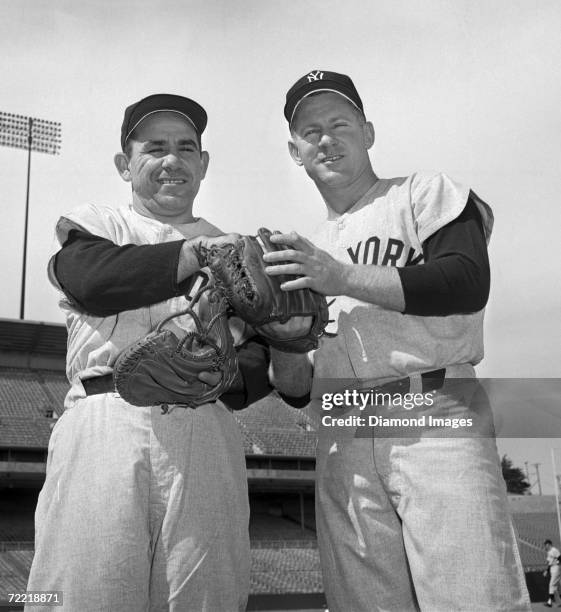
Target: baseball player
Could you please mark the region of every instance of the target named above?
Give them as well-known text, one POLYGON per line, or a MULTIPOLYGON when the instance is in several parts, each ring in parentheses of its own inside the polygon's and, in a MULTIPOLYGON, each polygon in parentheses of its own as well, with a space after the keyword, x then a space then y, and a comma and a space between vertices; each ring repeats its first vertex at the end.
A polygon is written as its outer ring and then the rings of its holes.
MULTIPOLYGON (((286 245, 290 250, 264 255, 269 274, 296 273, 300 278, 282 284, 286 291, 307 286, 329 297, 331 322, 316 351, 308 356, 288 356, 271 349, 273 383, 294 405, 304 405, 311 395, 312 405, 322 415, 326 389, 380 391, 386 399, 368 406, 374 416, 453 417, 471 414, 479 424, 475 434, 452 435, 452 427, 399 427, 389 435, 375 426, 362 430, 357 421, 345 420, 341 426, 322 420, 317 453, 316 518, 320 554, 329 609, 335 612, 411 611, 446 612, 453 610, 507 612, 531 609, 511 521, 488 406, 476 380, 473 366, 483 358, 483 310, 490 290, 487 245, 493 225, 492 211, 475 193, 443 174, 423 174, 387 179, 376 176, 367 153, 374 143, 374 127, 365 117, 361 99, 349 76, 317 69, 299 79, 287 94, 284 113, 290 128, 289 152, 297 165, 303 167, 321 193, 328 215, 311 242, 294 232, 271 237, 272 241, 286 245), (408 393, 424 397, 419 407, 404 411, 401 402, 408 393)), ((362 409, 351 401, 328 414, 343 417, 361 417, 362 409)))
POLYGON ((555 592, 559 590, 559 586, 561 581, 561 567, 560 563, 561 553, 553 544, 551 540, 547 539, 544 543, 544 547, 546 552, 546 559, 547 567, 543 574, 545 578, 549 576, 549 594, 547 602, 544 605, 551 608, 555 599, 555 592))
MULTIPOLYGON (((122 125, 121 150, 114 158, 119 175, 132 186, 132 204, 116 208, 89 205, 76 209, 59 220, 55 234, 61 248, 50 262, 50 279, 63 294, 60 304, 67 317, 68 334, 67 375, 72 385, 50 439, 46 481, 39 498, 36 514, 36 551, 29 581, 30 591, 62 591, 63 611, 123 611, 158 610, 205 612, 245 610, 249 587, 248 495, 243 443, 230 409, 242 407, 268 393, 268 350, 262 343, 249 339, 243 326, 231 323, 240 365, 237 380, 219 400, 193 409, 171 405, 165 413, 159 406, 139 407, 130 405, 115 392, 112 371, 116 358, 128 345, 149 333, 160 320, 183 309, 203 280, 193 244, 209 247, 236 237, 193 215, 193 205, 210 158, 200 143, 208 119, 205 110, 192 99, 168 94, 155 94, 127 107, 122 125)), ((209 371, 198 376, 205 385, 214 386, 223 374, 209 371)), ((187 318, 177 325, 187 334, 193 321, 187 318)))

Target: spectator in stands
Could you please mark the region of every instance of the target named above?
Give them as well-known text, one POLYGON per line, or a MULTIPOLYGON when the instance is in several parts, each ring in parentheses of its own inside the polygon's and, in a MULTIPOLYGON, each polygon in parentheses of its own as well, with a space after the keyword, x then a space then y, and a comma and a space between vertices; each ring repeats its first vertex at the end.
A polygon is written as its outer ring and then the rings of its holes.
MULTIPOLYGON (((193 410, 171 405, 166 415, 159 406, 139 407, 129 405, 115 392, 111 369, 119 353, 132 342, 146 335, 163 319, 184 309, 203 277, 192 245, 221 243, 223 232, 207 221, 193 216, 193 205, 210 158, 200 142, 207 119, 204 109, 190 98, 157 93, 127 107, 122 125, 121 150, 114 158, 118 174, 132 186, 132 204, 116 208, 91 205, 80 207, 60 219, 55 233, 61 248, 50 262, 50 280, 62 292, 61 307, 66 314, 68 330, 67 374, 71 384, 63 413, 56 424, 50 441, 46 480, 36 510, 36 550, 29 582, 30 591, 63 591, 63 609, 71 612, 165 610, 180 612, 211 612, 245 610, 249 587, 249 555, 247 479, 242 439, 229 408, 239 408, 268 394, 268 349, 242 326, 234 329, 241 374, 229 391, 218 400, 193 410)), ((204 383, 217 384, 221 373, 205 372, 199 376, 204 383)), ((185 319, 186 333, 192 320, 185 319)))
POLYGON ((544 577, 549 577, 549 595, 548 600, 544 605, 551 608, 555 599, 555 592, 560 592, 561 570, 561 558, 560 560, 561 553, 553 544, 551 540, 548 539, 544 541, 544 546, 546 553, 546 558, 547 568, 543 573, 544 577))

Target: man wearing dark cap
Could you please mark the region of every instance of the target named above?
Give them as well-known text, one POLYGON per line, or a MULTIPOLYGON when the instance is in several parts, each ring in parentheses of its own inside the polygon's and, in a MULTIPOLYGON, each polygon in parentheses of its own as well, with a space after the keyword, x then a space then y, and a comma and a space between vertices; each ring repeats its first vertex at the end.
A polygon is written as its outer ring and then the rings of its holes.
POLYGON ((282 284, 287 291, 306 286, 330 297, 330 324, 316 351, 308 356, 286 355, 271 349, 273 383, 294 405, 311 401, 321 420, 316 465, 316 517, 319 548, 329 609, 334 612, 412 611, 448 612, 455 610, 486 612, 531 610, 508 507, 488 402, 475 378, 474 367, 483 357, 483 310, 490 292, 487 247, 493 224, 492 210, 473 192, 443 174, 418 174, 392 179, 378 178, 367 155, 374 142, 374 128, 365 118, 362 100, 349 76, 315 69, 297 81, 287 94, 284 111, 290 130, 289 153, 315 183, 326 205, 327 215, 312 242, 294 233, 273 236, 270 240, 287 245, 290 250, 265 255, 270 275, 298 274, 300 278, 282 284))
MULTIPOLYGON (((111 372, 117 356, 131 343, 146 336, 163 319, 184 309, 204 278, 192 245, 211 245, 233 240, 207 221, 193 215, 193 205, 210 158, 200 143, 208 119, 204 109, 195 101, 176 95, 156 94, 127 107, 123 121, 120 152, 114 158, 119 175, 132 186, 132 204, 114 208, 87 204, 60 218, 55 232, 60 248, 49 264, 49 278, 62 293, 60 304, 67 317, 68 335, 67 373, 71 387, 50 441, 47 475, 36 512, 36 552, 30 576, 29 590, 62 592, 62 610, 76 611, 113 610, 117 611, 163 610, 205 612, 245 610, 249 586, 248 498, 243 442, 230 410, 249 404, 270 391, 267 378, 268 352, 239 321, 229 320, 238 354, 240 372, 235 382, 219 400, 193 409, 170 405, 165 415, 159 406, 144 407, 131 406, 116 393, 111 372)), ((192 329, 192 317, 183 317, 174 330, 179 337, 192 329)), ((221 372, 202 372, 199 379, 212 386, 220 380, 221 372)))

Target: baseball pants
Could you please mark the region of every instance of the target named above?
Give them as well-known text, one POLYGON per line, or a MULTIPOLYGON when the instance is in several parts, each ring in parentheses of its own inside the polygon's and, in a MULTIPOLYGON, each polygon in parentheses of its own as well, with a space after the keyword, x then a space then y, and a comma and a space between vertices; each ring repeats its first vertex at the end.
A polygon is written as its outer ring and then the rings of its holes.
MULTIPOLYGON (((28 586, 29 590, 62 591, 64 604, 56 610, 78 612, 139 612, 143 611, 202 612, 232 612, 245 610, 248 595, 250 554, 248 530, 249 510, 245 464, 242 439, 231 413, 219 403, 206 405, 194 410, 175 407, 163 415, 159 407, 143 408, 132 407, 114 394, 88 396, 63 413, 54 428, 49 447, 46 481, 40 495, 36 512, 36 550, 28 586)), ((27 606, 29 610, 37 611, 40 606, 27 606)))
MULTIPOLYGON (((531 610, 513 527, 507 507, 506 489, 499 462, 488 403, 479 396, 475 408, 482 431, 470 437, 450 437, 449 429, 436 430, 410 429, 405 437, 389 437, 374 429, 358 432, 358 427, 321 426, 317 453, 316 510, 318 538, 325 590, 330 612, 406 612, 418 610, 429 612, 514 612, 531 610)), ((480 388, 476 381, 446 379, 443 388, 433 393, 435 402, 430 411, 431 416, 463 414, 480 388)), ((337 416, 360 415, 360 409, 343 409, 337 416)))
POLYGON ((554 596, 556 591, 559 590, 560 585, 561 581, 561 565, 553 565, 549 567, 550 572, 549 591, 548 591, 550 596, 554 596))

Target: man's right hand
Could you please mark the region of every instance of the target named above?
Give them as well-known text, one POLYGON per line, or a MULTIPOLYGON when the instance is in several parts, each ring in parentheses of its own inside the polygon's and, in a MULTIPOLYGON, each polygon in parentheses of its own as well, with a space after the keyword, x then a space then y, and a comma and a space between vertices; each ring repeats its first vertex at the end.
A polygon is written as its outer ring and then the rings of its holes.
POLYGON ((200 245, 201 246, 208 249, 214 246, 223 246, 227 244, 232 244, 242 237, 239 233, 229 233, 224 235, 216 236, 200 236, 192 241, 196 246, 200 245))
POLYGON ((210 236, 202 235, 185 241, 182 248, 178 264, 177 281, 179 283, 202 268, 206 266, 205 262, 200 260, 200 258, 197 254, 198 247, 202 246, 203 248, 208 249, 214 246, 221 246, 234 243, 240 238, 240 234, 236 233, 231 233, 218 236, 210 236))

